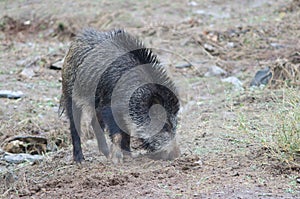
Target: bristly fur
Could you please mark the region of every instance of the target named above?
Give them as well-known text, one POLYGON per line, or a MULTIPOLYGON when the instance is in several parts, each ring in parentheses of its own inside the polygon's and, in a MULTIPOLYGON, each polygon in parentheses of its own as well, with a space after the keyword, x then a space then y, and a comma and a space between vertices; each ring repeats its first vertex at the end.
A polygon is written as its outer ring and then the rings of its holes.
MULTIPOLYGON (((107 157, 109 152, 105 140, 100 133, 95 125, 95 120, 97 120, 101 126, 107 128, 111 138, 116 134, 122 134, 122 138, 132 134, 126 134, 127 132, 138 131, 142 134, 146 132, 143 126, 149 122, 149 109, 154 104, 159 104, 163 106, 167 112, 167 120, 159 135, 151 137, 147 136, 142 136, 143 142, 141 146, 147 150, 153 152, 162 148, 160 146, 167 143, 174 138, 177 121, 177 113, 179 109, 179 102, 175 85, 168 76, 166 71, 150 48, 146 48, 142 42, 121 29, 117 29, 109 32, 100 32, 93 29, 84 29, 75 39, 71 44, 69 51, 65 59, 62 71, 63 94, 60 103, 60 114, 62 114, 65 108, 70 122, 70 126, 72 138, 74 159, 79 162, 83 160, 83 157, 80 145, 80 129, 76 129, 76 124, 80 123, 81 111, 85 111, 91 119, 91 124, 96 134, 99 148, 107 157), (112 96, 114 90, 118 95, 113 99, 117 101, 118 110, 129 109, 131 115, 126 115, 122 111, 117 114, 127 125, 125 130, 117 125, 118 121, 115 118, 112 111, 112 96), (119 82, 125 81, 126 88, 121 87, 121 89, 117 90, 119 82), (132 94, 131 91, 135 91, 129 103, 125 99, 132 94), (142 66, 136 70, 131 70, 138 66, 142 66), (135 121, 128 120, 130 116, 135 121), (126 122, 131 121, 130 125, 126 122), (126 78, 120 81, 122 77, 126 78), (141 88, 136 89, 139 85, 141 88)), ((128 146, 131 140, 122 140, 124 146, 128 146)))
MULTIPOLYGON (((121 78, 123 74, 130 70, 138 65, 142 65, 147 64, 147 67, 151 67, 153 72, 155 72, 155 78, 161 80, 159 81, 169 88, 177 94, 178 94, 175 86, 172 80, 168 76, 166 71, 158 59, 156 55, 152 52, 151 48, 146 48, 142 41, 132 36, 122 29, 119 29, 105 34, 106 40, 108 37, 112 44, 118 46, 125 47, 127 48, 123 49, 126 53, 117 58, 113 63, 110 64, 114 67, 107 67, 106 71, 102 75, 97 88, 96 95, 96 99, 95 108, 97 108, 99 101, 98 96, 104 94, 106 95, 105 99, 110 99, 111 93, 119 79, 121 78), (103 88, 102 82, 111 82, 107 87, 103 88), (123 64, 127 59, 130 65, 123 64), (121 70, 122 67, 126 70, 121 70)), ((101 43, 104 39, 99 37, 99 32, 92 30, 88 29, 83 33, 79 39, 82 40, 89 31, 92 31, 92 36, 96 38, 94 39, 89 35, 90 44, 95 45, 95 40, 101 43)))

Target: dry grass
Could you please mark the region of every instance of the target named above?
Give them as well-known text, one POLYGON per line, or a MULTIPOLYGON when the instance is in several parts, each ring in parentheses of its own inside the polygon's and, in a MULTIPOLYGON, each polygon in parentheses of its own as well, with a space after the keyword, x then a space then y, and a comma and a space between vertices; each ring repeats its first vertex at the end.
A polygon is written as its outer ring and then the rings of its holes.
POLYGON ((271 69, 273 76, 271 82, 272 82, 271 87, 273 88, 285 86, 299 86, 300 84, 300 64, 294 64, 290 62, 286 59, 278 59, 275 63, 271 68, 271 69))
POLYGON ((271 142, 269 143, 271 150, 272 154, 282 161, 292 165, 300 166, 300 101, 299 90, 293 89, 286 89, 283 98, 280 102, 278 111, 275 114, 275 130, 271 137, 271 142))
MULTIPOLYGON (((249 135, 249 137, 254 143, 258 143, 262 148, 268 151, 266 155, 273 159, 279 160, 279 164, 286 164, 293 167, 300 167, 300 102, 299 89, 285 88, 284 89, 275 91, 267 92, 273 102, 268 102, 264 105, 260 104, 260 111, 253 114, 240 114, 239 121, 240 132, 243 132, 249 135)), ((258 106, 253 104, 252 104, 252 106, 258 106)), ((275 162, 269 162, 272 164, 275 162)))

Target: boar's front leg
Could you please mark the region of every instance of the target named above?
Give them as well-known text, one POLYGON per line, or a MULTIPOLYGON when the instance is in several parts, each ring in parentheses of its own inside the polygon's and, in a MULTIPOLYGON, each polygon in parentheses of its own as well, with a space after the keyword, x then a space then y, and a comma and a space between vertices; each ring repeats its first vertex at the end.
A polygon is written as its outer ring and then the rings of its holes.
POLYGON ((102 115, 103 121, 107 127, 109 134, 110 137, 112 142, 110 155, 109 157, 114 164, 122 163, 123 161, 123 151, 121 150, 129 151, 130 140, 130 136, 121 130, 115 120, 110 107, 106 107, 102 109, 102 115))
POLYGON ((121 148, 122 134, 120 133, 116 133, 111 136, 112 141, 111 148, 110 158, 111 160, 114 164, 123 163, 123 153, 121 148))
POLYGON ((73 158, 75 162, 80 163, 84 160, 84 157, 82 152, 80 134, 80 127, 81 113, 82 113, 80 108, 77 107, 75 103, 72 103, 72 98, 69 98, 66 105, 67 113, 70 123, 70 128, 72 141, 73 149, 73 158))

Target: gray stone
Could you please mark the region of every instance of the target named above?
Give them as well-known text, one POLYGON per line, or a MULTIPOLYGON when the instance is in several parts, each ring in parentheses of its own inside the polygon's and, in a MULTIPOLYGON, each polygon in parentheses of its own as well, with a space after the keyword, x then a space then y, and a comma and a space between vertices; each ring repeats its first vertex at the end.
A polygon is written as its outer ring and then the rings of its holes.
POLYGON ((228 77, 224 79, 220 80, 223 82, 227 82, 230 83, 234 85, 236 89, 241 90, 243 90, 243 85, 241 81, 236 77, 232 76, 231 76, 229 77, 228 77))
POLYGON ((16 99, 20 98, 24 96, 23 92, 19 91, 2 90, 1 90, 0 91, 0 98, 3 98, 16 99))
POLYGON ((198 3, 194 1, 190 1, 192 2, 188 2, 189 7, 190 6, 194 6, 192 7, 197 6, 198 6, 198 3))
POLYGON ((286 46, 276 43, 270 43, 270 45, 276 49, 284 48, 286 46))
POLYGON ((22 163, 27 161, 31 162, 42 161, 44 158, 44 156, 40 155, 32 155, 24 153, 16 154, 6 153, 3 158, 6 162, 11 163, 17 164, 22 163))
POLYGON ((269 81, 272 77, 272 73, 269 67, 267 67, 265 68, 260 70, 256 72, 256 73, 250 84, 250 87, 257 86, 257 87, 261 85, 267 85, 269 81))
POLYGON ((30 79, 36 75, 35 71, 34 73, 34 68, 30 67, 25 67, 20 74, 22 77, 30 79))
POLYGON ((36 76, 36 72, 38 72, 40 68, 39 63, 38 63, 41 59, 41 57, 39 56, 38 56, 31 58, 33 57, 28 58, 25 60, 21 60, 16 62, 17 65, 24 66, 24 68, 20 74, 20 76, 24 78, 28 78, 30 79, 35 76, 36 76))
POLYGON ((227 45, 228 48, 235 48, 236 46, 237 45, 233 42, 228 42, 227 45))
POLYGON ((204 50, 207 50, 209 52, 214 52, 215 51, 215 47, 212 46, 212 45, 205 43, 203 47, 206 49, 204 50))
POLYGON ((57 70, 61 70, 63 65, 64 60, 64 59, 51 64, 50 67, 50 69, 57 70))
POLYGON ((205 77, 218 76, 223 76, 227 75, 227 72, 223 69, 219 67, 214 65, 214 66, 209 67, 209 71, 205 73, 204 77, 205 75, 205 77))

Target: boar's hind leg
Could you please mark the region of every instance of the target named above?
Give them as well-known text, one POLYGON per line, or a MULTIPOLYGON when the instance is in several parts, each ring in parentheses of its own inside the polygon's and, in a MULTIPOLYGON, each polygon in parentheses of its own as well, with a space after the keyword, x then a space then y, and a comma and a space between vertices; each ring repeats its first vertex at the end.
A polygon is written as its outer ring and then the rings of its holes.
POLYGON ((122 149, 129 153, 130 151, 130 136, 126 133, 122 132, 121 135, 122 133, 121 147, 122 149))
POLYGON ((68 117, 70 121, 70 128, 72 140, 73 148, 73 158, 77 163, 81 163, 84 159, 83 153, 82 152, 80 134, 79 136, 80 127, 81 109, 79 108, 74 104, 72 104, 72 100, 71 97, 68 101, 67 99, 67 111, 68 117), (76 128, 77 126, 78 128, 78 129, 76 128))
POLYGON ((92 119, 92 125, 94 132, 96 136, 97 141, 99 150, 108 158, 109 156, 109 151, 106 140, 103 129, 104 129, 104 125, 101 123, 103 123, 101 118, 98 115, 98 121, 95 115, 92 119))

